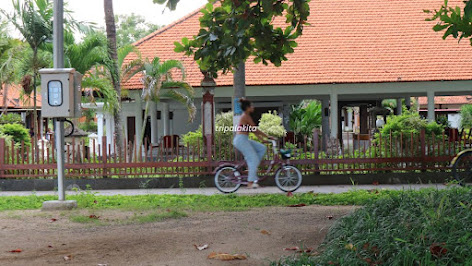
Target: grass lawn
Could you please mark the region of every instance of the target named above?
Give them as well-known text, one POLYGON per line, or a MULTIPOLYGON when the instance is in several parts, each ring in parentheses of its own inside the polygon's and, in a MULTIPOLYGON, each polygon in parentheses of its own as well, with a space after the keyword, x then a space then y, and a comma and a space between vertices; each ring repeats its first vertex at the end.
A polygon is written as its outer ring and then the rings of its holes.
MULTIPOLYGON (((101 196, 89 191, 81 193, 78 195, 71 195, 66 199, 76 200, 78 204, 78 209, 107 209, 111 208, 116 209, 133 210, 170 209, 196 211, 232 211, 245 210, 249 208, 273 206, 283 206, 295 204, 317 205, 363 205, 370 201, 401 193, 399 191, 379 190, 353 190, 339 194, 326 194, 306 193, 300 194, 296 193, 291 196, 280 194, 239 195, 235 194, 225 195, 221 194, 208 196, 202 195, 147 195, 125 196, 120 195, 110 196, 101 196)), ((57 199, 57 196, 42 196, 33 195, 29 196, 8 196, 0 197, 0 211, 13 210, 40 209, 44 201, 57 199)))
POLYGON ((318 251, 320 255, 306 254, 299 256, 284 258, 277 262, 273 262, 272 265, 472 265, 472 200, 472 190, 468 188, 452 187, 441 191, 430 189, 418 191, 408 191, 397 193, 391 193, 387 196, 366 203, 364 207, 357 210, 353 213, 340 219, 330 230, 323 244, 318 251))

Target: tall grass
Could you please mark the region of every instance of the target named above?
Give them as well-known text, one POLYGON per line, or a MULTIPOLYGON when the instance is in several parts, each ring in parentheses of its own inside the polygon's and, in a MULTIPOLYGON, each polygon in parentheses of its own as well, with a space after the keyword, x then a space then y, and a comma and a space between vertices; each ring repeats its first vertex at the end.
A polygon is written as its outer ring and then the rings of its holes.
POLYGON ((392 194, 366 204, 366 206, 339 220, 330 230, 324 242, 320 248, 321 255, 312 258, 306 254, 300 257, 285 258, 272 264, 277 265, 472 265, 472 189, 453 187, 446 190, 435 190, 407 191, 397 194, 392 194))

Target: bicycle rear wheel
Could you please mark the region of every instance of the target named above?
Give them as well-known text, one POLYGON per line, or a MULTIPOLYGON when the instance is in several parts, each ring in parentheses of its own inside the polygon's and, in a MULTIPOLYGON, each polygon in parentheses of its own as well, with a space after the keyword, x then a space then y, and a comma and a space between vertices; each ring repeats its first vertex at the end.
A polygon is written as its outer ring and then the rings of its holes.
POLYGON ((462 154, 458 156, 454 163, 452 168, 453 176, 459 183, 462 186, 470 186, 472 182, 472 151, 467 151, 462 154))
POLYGON ((215 175, 214 180, 215 185, 218 190, 224 193, 232 193, 236 191, 240 188, 241 184, 236 176, 240 176, 240 174, 235 167, 229 166, 226 166, 222 167, 218 170, 217 171, 215 175))
POLYGON ((301 186, 302 180, 302 175, 298 168, 294 166, 290 165, 285 165, 287 166, 280 167, 276 172, 275 177, 275 181, 278 188, 285 192, 292 192, 296 190, 301 186))

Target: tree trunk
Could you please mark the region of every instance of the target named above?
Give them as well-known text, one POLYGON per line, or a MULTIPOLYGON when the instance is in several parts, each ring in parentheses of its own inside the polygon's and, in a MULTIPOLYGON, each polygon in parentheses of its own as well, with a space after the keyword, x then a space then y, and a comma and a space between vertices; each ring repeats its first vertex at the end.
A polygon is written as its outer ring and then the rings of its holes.
POLYGON ((32 143, 33 147, 32 146, 32 151, 34 151, 34 157, 33 159, 36 163, 39 157, 39 152, 37 149, 37 145, 36 145, 38 137, 39 131, 38 125, 37 108, 37 89, 36 85, 38 73, 37 64, 38 58, 37 60, 37 56, 38 52, 36 48, 33 52, 33 62, 34 66, 33 73, 33 107, 34 105, 33 112, 33 134, 34 134, 32 143))
POLYGON ((2 115, 7 114, 8 110, 8 92, 9 86, 8 84, 4 84, 2 85, 3 89, 3 106, 2 115))
POLYGON ((235 102, 246 95, 245 90, 245 62, 241 62, 235 70, 234 72, 233 79, 233 89, 234 87, 233 96, 233 101, 232 105, 233 115, 233 125, 236 126, 239 124, 239 120, 242 114, 243 113, 236 113, 235 106, 235 104, 240 104, 236 102, 235 102))
POLYGON ((113 5, 113 0, 104 0, 105 19, 106 25, 106 29, 108 44, 108 50, 110 57, 112 60, 112 65, 110 71, 111 73, 113 86, 117 94, 118 100, 117 108, 114 113, 117 152, 121 157, 123 154, 123 132, 121 116, 122 111, 121 106, 121 92, 120 75, 118 65, 117 51, 116 40, 116 28, 114 16, 113 5))
MULTIPOLYGON (((136 146, 137 152, 141 152, 141 148, 143 144, 143 141, 146 127, 147 123, 147 120, 149 113, 150 100, 147 100, 146 103, 145 108, 145 112, 142 127, 141 133, 138 140, 138 145, 136 146)), ((152 156, 152 149, 151 151, 151 158, 152 156)), ((139 158, 140 155, 138 155, 138 158, 139 158)), ((137 158, 134 158, 135 161, 137 158)))

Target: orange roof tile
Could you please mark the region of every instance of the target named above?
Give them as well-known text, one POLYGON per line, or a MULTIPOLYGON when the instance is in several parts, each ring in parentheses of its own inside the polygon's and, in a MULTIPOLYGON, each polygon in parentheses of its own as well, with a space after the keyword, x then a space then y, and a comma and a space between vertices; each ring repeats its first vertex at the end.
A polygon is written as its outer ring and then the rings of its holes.
MULTIPOLYGON (((294 53, 287 56, 289 60, 282 63, 282 67, 266 66, 249 61, 246 65, 246 82, 247 86, 260 85, 381 82, 455 80, 472 80, 472 59, 464 54, 472 54, 470 43, 466 40, 459 43, 453 38, 442 40, 442 33, 433 31, 431 27, 437 23, 424 20, 432 15, 423 12, 424 9, 439 9, 444 0, 383 0, 318 0, 310 2, 311 14, 308 21, 311 25, 305 27, 303 36, 298 39, 299 44, 294 53)), ((178 59, 183 61, 187 72, 187 80, 194 86, 200 86, 202 75, 193 59, 174 51, 174 41, 180 41, 182 37, 191 37, 199 32, 199 18, 201 13, 197 10, 184 18, 134 43, 145 58, 159 57, 163 60, 178 59)), ((219 76, 216 81, 218 86, 232 86, 232 75, 219 76)), ((139 76, 123 84, 125 89, 141 89, 139 76)), ((449 1, 451 5, 463 5, 461 1, 449 1)))
MULTIPOLYGON (((468 95, 469 96, 436 96, 434 100, 435 104, 446 105, 457 105, 468 104, 472 104, 472 96, 468 95)), ((427 97, 419 97, 419 101, 420 105, 427 105, 427 97)))
MULTIPOLYGON (((33 94, 29 95, 23 95, 21 86, 17 85, 4 85, 0 93, 0 108, 4 108, 6 102, 6 106, 10 109, 32 109, 34 104, 33 94), (6 99, 4 98, 6 94, 6 99)), ((36 100, 38 108, 41 108, 41 95, 38 91, 36 100)))

